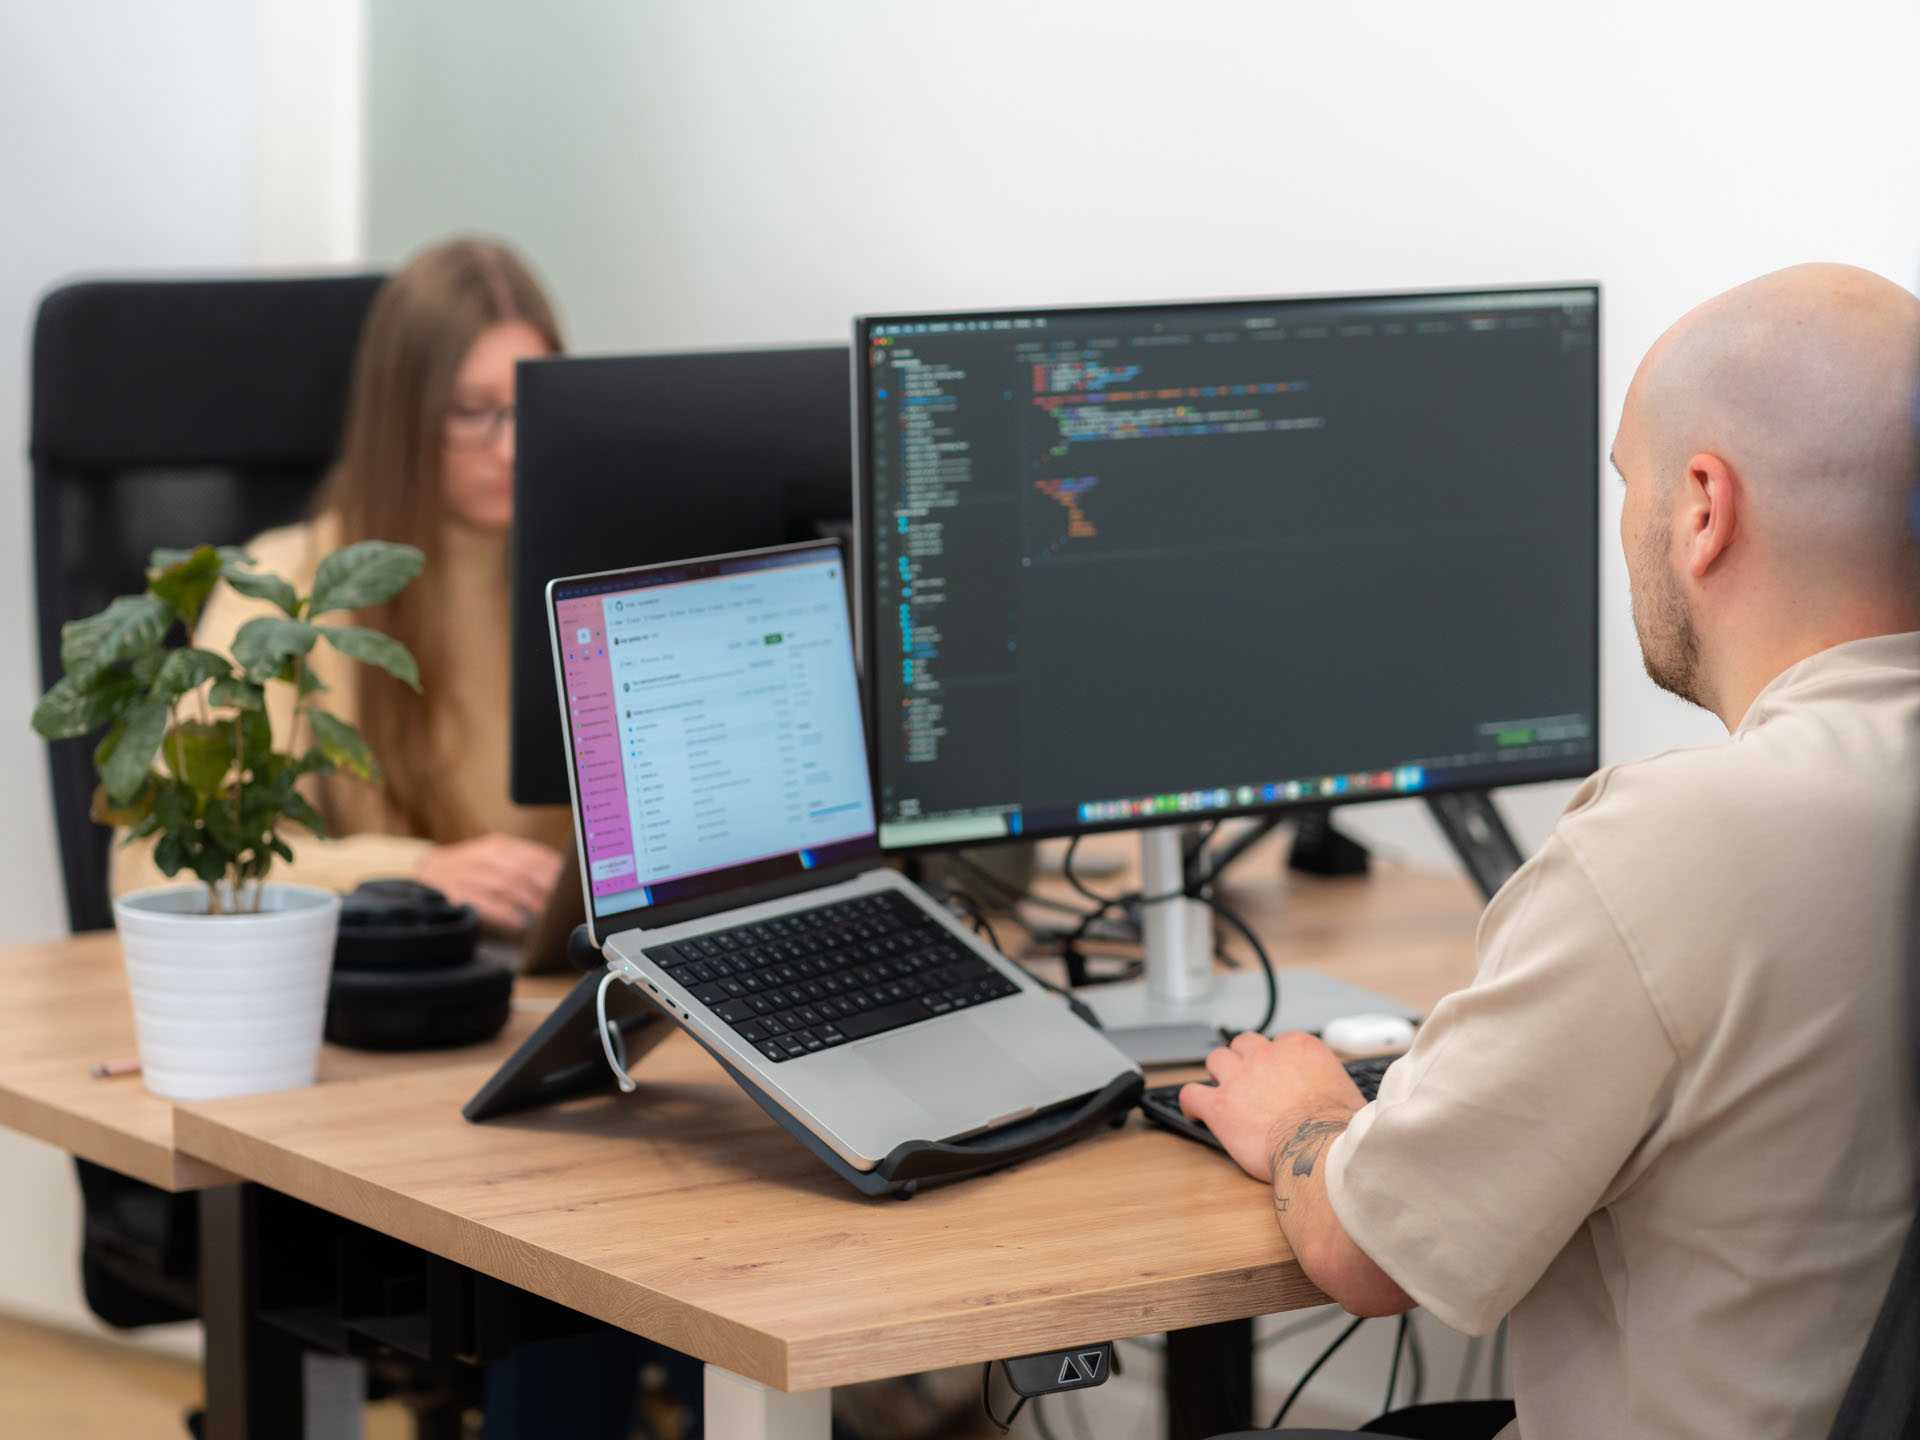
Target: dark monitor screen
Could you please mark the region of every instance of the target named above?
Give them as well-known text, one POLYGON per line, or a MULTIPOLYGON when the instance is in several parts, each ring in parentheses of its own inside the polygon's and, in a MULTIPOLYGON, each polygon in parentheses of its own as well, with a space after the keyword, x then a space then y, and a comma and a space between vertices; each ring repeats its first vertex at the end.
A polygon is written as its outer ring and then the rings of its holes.
POLYGON ((890 848, 990 841, 1584 775, 1596 765, 1598 705, 1598 287, 1583 285, 1484 292, 869 317, 856 321, 866 647, 882 844, 890 848))
POLYGON ((853 508, 848 351, 844 345, 807 348, 550 359, 523 362, 517 369, 510 785, 512 800, 522 804, 566 804, 570 794, 545 614, 544 586, 554 578, 757 548, 844 532, 853 508))

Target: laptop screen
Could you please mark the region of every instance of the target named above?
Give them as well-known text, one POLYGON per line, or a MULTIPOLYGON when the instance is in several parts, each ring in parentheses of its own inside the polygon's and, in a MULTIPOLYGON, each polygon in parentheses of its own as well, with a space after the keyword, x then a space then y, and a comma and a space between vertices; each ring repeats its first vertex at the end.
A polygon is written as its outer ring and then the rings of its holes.
POLYGON ((704 897, 860 858, 876 850, 875 822, 841 555, 838 544, 811 544, 553 582, 550 602, 581 841, 594 920, 704 897))

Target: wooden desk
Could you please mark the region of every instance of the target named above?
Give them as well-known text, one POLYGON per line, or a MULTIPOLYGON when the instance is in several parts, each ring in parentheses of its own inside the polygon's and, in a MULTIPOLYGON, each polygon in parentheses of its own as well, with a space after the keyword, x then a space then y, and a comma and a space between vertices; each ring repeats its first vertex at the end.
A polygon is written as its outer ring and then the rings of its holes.
MULTIPOLYGON (((474 1127, 457 1110, 493 1068, 489 1059, 179 1108, 175 1139, 196 1158, 703 1359, 721 1370, 718 1404, 739 1399, 725 1386, 744 1376, 768 1434, 825 1434, 823 1395, 796 1410, 762 1391, 819 1392, 839 1384, 1106 1339, 1238 1319, 1322 1302, 1279 1236, 1266 1193, 1207 1152, 1131 1120, 1126 1128, 1003 1173, 927 1192, 909 1202, 861 1200, 771 1124, 692 1042, 677 1036, 639 1064, 640 1090, 474 1127)), ((1383 867, 1375 880, 1283 883, 1265 848, 1243 860, 1234 891, 1279 964, 1316 964, 1424 1007, 1471 977, 1472 931, 1480 906, 1465 880, 1383 867)))
MULTIPOLYGON (((177 1142, 174 1104, 147 1093, 137 1075, 95 1080, 88 1068, 97 1062, 136 1054, 132 1011, 116 934, 106 932, 0 949, 0 1016, 4 1016, 5 1044, 0 1046, 0 1124, 167 1191, 185 1192, 233 1182, 237 1178, 184 1151, 177 1142)), ((324 1046, 320 1072, 322 1082, 406 1073, 456 1064, 498 1063, 543 1018, 538 1010, 517 1009, 503 1035, 484 1046, 446 1052, 375 1054, 324 1046)), ((536 1002, 557 999, 570 983, 561 977, 523 982, 515 994, 536 1002)))
MULTIPOLYGON (((640 1062, 636 1095, 586 1101, 476 1127, 457 1110, 570 983, 567 978, 522 981, 508 1031, 485 1047, 410 1055, 371 1055, 326 1047, 317 1087, 179 1108, 147 1094, 136 1078, 92 1080, 88 1065, 135 1050, 130 1009, 115 937, 100 935, 0 950, 0 1000, 9 1042, 0 1049, 0 1122, 168 1190, 202 1189, 223 1206, 250 1179, 559 1303, 708 1360, 710 1434, 825 1435, 829 1386, 1084 1342, 1240 1319, 1321 1301, 1283 1244, 1264 1193, 1212 1155, 1138 1122, 1016 1169, 900 1201, 862 1201, 774 1127, 688 1040, 675 1038, 640 1062)), ((1287 881, 1276 845, 1262 845, 1237 863, 1225 893, 1267 942, 1277 965, 1311 964, 1424 1009, 1470 978, 1478 899, 1464 878, 1380 866, 1373 880, 1287 881)), ((210 1395, 248 1364, 209 1342, 210 1395)), ((245 1276, 225 1278, 209 1333, 228 1325, 245 1276)))

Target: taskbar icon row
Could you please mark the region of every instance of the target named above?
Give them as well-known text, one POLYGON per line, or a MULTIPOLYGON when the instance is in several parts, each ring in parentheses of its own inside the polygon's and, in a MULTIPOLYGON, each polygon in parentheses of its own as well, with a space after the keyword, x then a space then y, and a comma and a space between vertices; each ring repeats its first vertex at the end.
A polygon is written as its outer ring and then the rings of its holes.
POLYGON ((1370 771, 1122 799, 1085 802, 1077 806, 1078 819, 1087 824, 1251 808, 1263 804, 1305 803, 1360 795, 1415 794, 1424 789, 1428 779, 1422 765, 1407 765, 1386 770, 1370 771))

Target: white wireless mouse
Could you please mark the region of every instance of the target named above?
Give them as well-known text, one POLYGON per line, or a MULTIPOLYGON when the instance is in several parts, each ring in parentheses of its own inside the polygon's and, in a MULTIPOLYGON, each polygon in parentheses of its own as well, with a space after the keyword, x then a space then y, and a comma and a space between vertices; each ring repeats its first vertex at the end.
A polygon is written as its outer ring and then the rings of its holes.
POLYGON ((1369 1056, 1404 1052, 1412 1045, 1415 1027, 1408 1020, 1395 1015, 1380 1013, 1366 1013, 1338 1017, 1326 1023, 1320 1037, 1334 1052, 1348 1056, 1369 1056))

